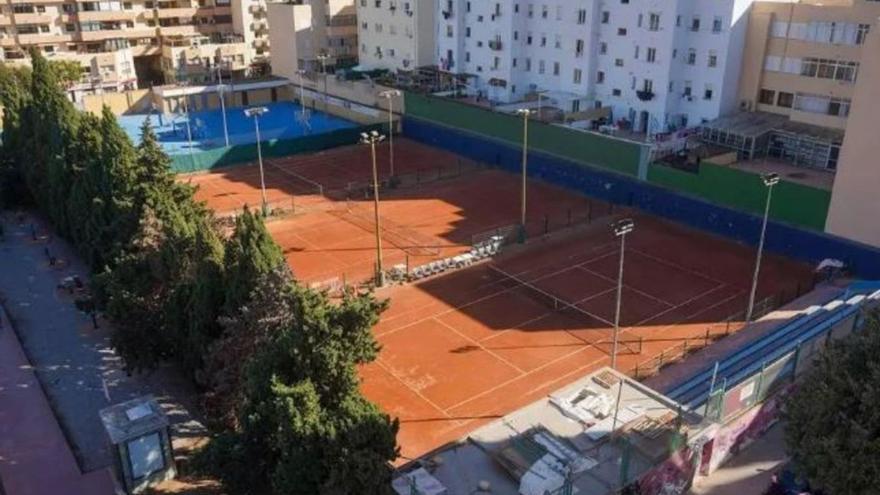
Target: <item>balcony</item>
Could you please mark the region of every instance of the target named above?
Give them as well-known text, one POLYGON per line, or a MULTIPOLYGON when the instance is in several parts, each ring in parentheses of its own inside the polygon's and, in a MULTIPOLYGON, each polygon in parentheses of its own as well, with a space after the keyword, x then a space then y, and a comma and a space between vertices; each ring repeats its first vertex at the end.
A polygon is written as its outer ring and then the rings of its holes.
POLYGON ((488 46, 491 50, 496 51, 501 51, 503 46, 502 42, 499 40, 491 40, 488 42, 488 46))
POLYGON ((636 91, 636 95, 640 101, 650 101, 654 99, 655 95, 654 91, 648 90, 638 90, 640 91, 636 91))
POLYGON ((0 26, 8 26, 12 24, 12 20, 10 16, 4 14, 0 14, 0 26))
POLYGON ((78 33, 82 41, 99 41, 122 38, 128 39, 137 38, 152 37, 156 35, 155 28, 148 28, 132 29, 128 28, 126 29, 114 29, 91 31, 85 31, 78 33))
POLYGON ((77 15, 78 20, 82 22, 93 21, 116 21, 135 20, 139 17, 139 12, 127 11, 79 11, 77 15))
POLYGON ((40 24, 52 24, 56 17, 42 13, 17 13, 15 16, 15 21, 17 25, 40 24))
POLYGON ((195 7, 172 7, 170 8, 160 8, 156 10, 158 18, 191 18, 199 14, 204 14, 209 15, 213 13, 213 8, 204 8, 200 9, 195 7))
POLYGON ((63 43, 72 41, 72 35, 67 34, 35 33, 37 34, 19 34, 19 42, 23 45, 53 43, 63 43))

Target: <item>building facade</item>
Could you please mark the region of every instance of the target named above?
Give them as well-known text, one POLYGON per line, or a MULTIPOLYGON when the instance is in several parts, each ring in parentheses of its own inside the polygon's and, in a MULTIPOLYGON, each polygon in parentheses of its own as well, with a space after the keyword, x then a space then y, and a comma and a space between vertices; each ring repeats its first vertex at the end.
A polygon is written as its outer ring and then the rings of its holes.
POLYGON ((877 143, 876 132, 870 130, 880 112, 880 99, 877 94, 880 89, 880 36, 880 24, 875 16, 875 21, 871 26, 872 32, 867 36, 862 49, 864 54, 872 54, 862 58, 857 85, 853 92, 852 109, 848 119, 846 133, 835 179, 826 227, 829 232, 880 248, 880 223, 875 219, 880 209, 880 196, 877 191, 880 180, 880 169, 877 158, 880 147, 877 143))
POLYGON ((880 15, 880 2, 873 0, 778 0, 756 2, 750 16, 750 24, 739 94, 742 108, 785 115, 793 121, 839 129, 845 129, 860 68, 865 52, 863 45, 872 26, 880 15))
POLYGON ((563 110, 573 112, 589 107, 610 107, 613 121, 637 131, 651 134, 699 124, 736 108, 738 83, 751 0, 723 0, 710 2, 694 0, 658 0, 649 4, 624 0, 582 0, 535 3, 512 0, 481 2, 462 0, 445 0, 438 5, 437 62, 441 69, 472 76, 472 90, 491 100, 503 103, 514 102, 533 92, 555 93, 565 103, 563 110))
POLYGON ((264 40, 268 38, 266 30, 259 27, 265 24, 265 9, 260 7, 262 0, 118 0, 100 1, 38 0, 25 2, 20 0, 3 0, 0 4, 0 62, 28 64, 27 51, 32 48, 39 49, 49 59, 78 61, 83 67, 81 86, 97 91, 114 91, 169 82, 179 78, 201 78, 215 63, 227 70, 254 69, 268 61, 268 47, 264 40), (181 57, 182 48, 189 52, 181 57), (233 49, 226 45, 239 45, 233 49))
POLYGON ((434 65, 436 49, 435 24, 436 0, 357 0, 358 35, 360 47, 358 56, 360 65, 366 69, 386 69, 394 71, 411 71, 418 67, 434 65))
POLYGON ((325 68, 331 72, 337 67, 347 67, 357 64, 358 37, 355 0, 303 0, 295 2, 274 2, 268 4, 268 12, 271 19, 269 38, 273 47, 272 66, 273 74, 296 81, 298 71, 319 72, 325 68))

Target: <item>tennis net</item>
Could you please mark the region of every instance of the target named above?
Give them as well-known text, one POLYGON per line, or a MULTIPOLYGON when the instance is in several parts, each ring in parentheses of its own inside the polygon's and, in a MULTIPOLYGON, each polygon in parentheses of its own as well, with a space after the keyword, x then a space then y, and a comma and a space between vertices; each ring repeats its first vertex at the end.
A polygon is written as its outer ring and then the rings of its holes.
POLYGON ((287 180, 300 186, 303 190, 298 193, 303 194, 316 194, 320 196, 324 196, 324 188, 322 184, 317 182, 291 170, 278 164, 278 163, 272 160, 267 160, 268 165, 274 170, 279 172, 285 175, 287 180))

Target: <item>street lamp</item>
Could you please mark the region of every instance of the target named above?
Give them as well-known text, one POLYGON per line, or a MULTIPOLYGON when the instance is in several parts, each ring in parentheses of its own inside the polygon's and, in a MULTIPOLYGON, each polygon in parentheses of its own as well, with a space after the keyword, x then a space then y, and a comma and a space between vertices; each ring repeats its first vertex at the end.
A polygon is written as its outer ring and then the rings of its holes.
POLYGON ((382 263, 382 250, 380 230, 379 199, 378 179, 376 157, 376 145, 384 140, 385 136, 380 134, 375 130, 368 133, 361 133, 361 138, 360 143, 370 145, 372 154, 373 193, 374 199, 375 235, 377 255, 376 268, 377 268, 376 277, 376 285, 380 287, 384 286, 385 278, 382 263))
POLYGON ((230 147, 225 103, 224 93, 226 89, 222 82, 222 75, 219 63, 215 67, 216 69, 218 85, 217 87, 220 101, 224 134, 225 144, 226 147, 230 147))
POLYGON ((749 301, 745 321, 746 324, 751 323, 753 314, 756 295, 766 233, 771 203, 773 187, 779 183, 780 177, 774 173, 761 175, 762 182, 766 186, 767 190, 766 202, 759 242, 749 301))
POLYGON ((304 76, 306 73, 306 69, 297 69, 297 73, 299 76, 300 101, 301 107, 301 112, 304 117, 306 108, 305 110, 304 91, 304 76))
POLYGON ((193 148, 192 133, 188 108, 188 96, 185 88, 189 86, 188 81, 179 81, 177 85, 182 88, 183 98, 183 103, 186 126, 189 153, 193 170, 195 170, 195 165, 193 148))
POLYGON ((631 219, 623 219, 612 225, 615 236, 620 238, 619 268, 616 301, 612 349, 611 364, 612 369, 617 369, 617 360, 619 340, 619 332, 624 270, 625 238, 627 234, 633 232, 634 228, 634 221, 631 219))
POLYGON ((324 80, 324 93, 323 97, 324 99, 324 109, 326 113, 328 103, 327 84, 327 78, 326 61, 331 57, 325 53, 317 54, 317 59, 320 60, 322 67, 322 72, 324 80))
POLYGON ((264 174, 264 170, 261 149, 261 141, 258 118, 269 111, 267 107, 252 107, 244 110, 244 114, 248 117, 252 117, 254 120, 258 158, 261 185, 262 207, 263 217, 267 216, 268 210, 264 174))
POLYGON ((388 107, 389 125, 388 129, 389 137, 389 147, 390 155, 389 153, 390 165, 390 176, 393 180, 395 176, 394 159, 393 136, 394 132, 393 115, 393 98, 401 96, 401 91, 394 89, 390 90, 382 91, 379 96, 388 100, 388 107))
POLYGON ((516 113, 523 116, 523 133, 522 156, 522 176, 521 199, 521 218, 520 241, 524 243, 526 234, 527 197, 527 171, 528 149, 528 120, 533 111, 525 108, 521 108, 516 111, 516 113))

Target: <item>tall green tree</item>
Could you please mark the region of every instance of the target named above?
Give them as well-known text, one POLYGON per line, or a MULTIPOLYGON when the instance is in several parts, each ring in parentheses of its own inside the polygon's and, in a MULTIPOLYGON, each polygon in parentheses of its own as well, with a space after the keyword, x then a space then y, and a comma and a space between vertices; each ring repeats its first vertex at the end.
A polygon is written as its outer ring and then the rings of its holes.
POLYGON ((70 60, 55 60, 50 62, 50 67, 54 73, 56 79, 62 87, 68 87, 71 85, 80 81, 83 74, 83 69, 79 62, 70 60))
POLYGON ((258 279, 263 275, 284 264, 285 260, 282 251, 270 236, 260 215, 245 207, 243 213, 236 218, 235 227, 233 234, 227 243, 225 252, 226 286, 225 307, 227 314, 234 314, 246 302, 258 279))
POLYGON ((347 296, 341 304, 332 304, 324 294, 288 282, 279 289, 277 278, 263 277, 269 282, 265 290, 258 290, 253 300, 253 309, 243 310, 236 331, 239 335, 256 334, 261 341, 242 370, 237 420, 238 428, 220 437, 205 453, 207 462, 232 493, 335 494, 349 493, 376 494, 390 493, 391 462, 398 454, 396 443, 397 423, 362 397, 356 368, 375 359, 379 349, 370 331, 387 304, 369 295, 347 296), (243 469, 245 458, 253 461, 243 469))
POLYGON ((867 495, 876 493, 880 476, 880 352, 880 314, 876 310, 868 319, 863 330, 840 340, 831 342, 798 384, 796 389, 787 399, 783 414, 786 421, 785 435, 787 447, 795 465, 814 487, 836 495, 867 495))
POLYGON ((0 206, 5 206, 17 202, 24 202, 28 196, 20 171, 20 165, 25 159, 30 140, 28 132, 23 132, 23 123, 26 118, 25 113, 30 102, 31 70, 25 67, 15 68, 0 64, 0 108, 2 108, 2 139, 0 139, 0 206))

